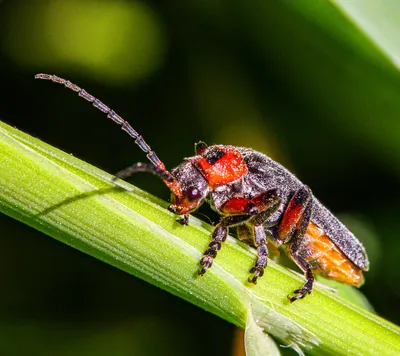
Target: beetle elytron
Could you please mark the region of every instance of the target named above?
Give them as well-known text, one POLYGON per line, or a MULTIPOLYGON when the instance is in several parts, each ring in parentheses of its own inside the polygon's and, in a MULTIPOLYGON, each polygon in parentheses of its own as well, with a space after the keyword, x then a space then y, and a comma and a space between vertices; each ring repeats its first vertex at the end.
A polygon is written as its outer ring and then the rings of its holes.
POLYGON ((226 238, 230 227, 236 227, 239 240, 252 240, 257 250, 258 256, 254 266, 250 271, 253 275, 248 281, 256 284, 259 277, 263 276, 267 263, 268 252, 267 238, 276 246, 284 245, 289 255, 304 272, 306 281, 304 285, 287 298, 292 302, 304 297, 312 291, 314 280, 313 272, 343 283, 359 286, 363 283, 363 271, 368 270, 369 264, 365 249, 352 233, 325 207, 313 196, 309 188, 303 184, 289 171, 266 155, 250 149, 219 145, 208 146, 201 141, 195 145, 196 156, 185 159, 183 163, 169 172, 154 152, 139 134, 126 121, 100 101, 76 85, 55 75, 37 74, 34 78, 48 80, 62 84, 90 102, 125 130, 146 154, 151 163, 137 163, 117 173, 116 177, 123 179, 137 172, 149 172, 159 176, 171 191, 171 202, 169 210, 182 217, 177 221, 187 226, 190 212, 194 211, 206 200, 222 217, 212 233, 212 239, 200 262, 201 266, 199 274, 203 275, 211 267, 216 256, 226 238))

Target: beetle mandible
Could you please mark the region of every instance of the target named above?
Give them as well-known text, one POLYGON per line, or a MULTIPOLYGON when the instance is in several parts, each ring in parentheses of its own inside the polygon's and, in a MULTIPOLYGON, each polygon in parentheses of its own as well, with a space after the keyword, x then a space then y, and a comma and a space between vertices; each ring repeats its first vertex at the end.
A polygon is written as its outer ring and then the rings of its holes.
POLYGON ((263 276, 267 264, 268 252, 267 239, 277 246, 284 245, 289 255, 304 273, 306 282, 288 298, 292 303, 312 292, 314 281, 314 272, 326 278, 359 287, 363 284, 363 271, 368 270, 369 262, 364 247, 350 231, 325 207, 314 197, 310 189, 285 168, 264 154, 248 148, 219 145, 208 146, 202 141, 195 145, 195 156, 187 158, 170 172, 143 138, 133 129, 129 123, 100 101, 81 88, 67 80, 54 75, 38 74, 34 78, 48 80, 61 84, 77 93, 118 124, 134 139, 136 144, 145 152, 150 163, 136 163, 116 174, 116 178, 124 179, 137 172, 149 172, 159 176, 171 192, 171 203, 168 208, 172 212, 182 217, 177 221, 184 225, 188 225, 189 213, 194 211, 206 200, 222 217, 212 233, 212 239, 200 262, 199 274, 203 275, 212 265, 218 251, 227 237, 229 228, 236 226, 239 240, 251 240, 257 249, 257 260, 250 272, 254 275, 249 278, 249 282, 256 284, 259 277, 263 276))

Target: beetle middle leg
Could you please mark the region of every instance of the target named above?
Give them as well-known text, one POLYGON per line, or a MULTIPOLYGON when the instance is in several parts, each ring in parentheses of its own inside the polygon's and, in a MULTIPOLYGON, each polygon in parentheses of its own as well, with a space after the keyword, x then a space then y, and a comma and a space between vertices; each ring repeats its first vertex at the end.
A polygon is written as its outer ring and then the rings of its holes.
POLYGON ((252 226, 254 243, 257 248, 257 259, 255 265, 251 268, 250 273, 254 273, 254 276, 248 279, 249 282, 255 284, 257 283, 257 278, 263 276, 267 263, 267 259, 269 254, 267 242, 267 236, 264 224, 277 210, 281 204, 281 200, 276 191, 271 197, 271 194, 267 192, 270 196, 268 203, 264 207, 264 211, 255 216, 251 218, 248 224, 252 226))
MULTIPOLYGON (((243 198, 234 198, 226 202, 224 206, 225 213, 232 212, 240 213, 237 215, 231 215, 221 218, 220 223, 215 227, 209 247, 205 252, 200 264, 203 266, 199 272, 201 276, 212 266, 213 260, 217 256, 217 251, 221 248, 221 244, 225 241, 227 236, 229 227, 241 225, 249 221, 250 225, 263 227, 263 223, 277 210, 281 202, 277 189, 272 189, 257 196, 250 200, 243 198)), ((254 284, 258 277, 262 275, 265 267, 268 254, 268 250, 266 246, 266 239, 260 236, 261 232, 256 232, 260 237, 257 245, 259 253, 259 259, 255 267, 256 276, 253 282, 254 284)))
POLYGON ((257 260, 253 268, 251 268, 250 273, 254 273, 254 276, 248 279, 249 282, 255 284, 257 283, 257 278, 263 276, 267 263, 267 259, 269 254, 268 250, 266 232, 265 234, 264 226, 262 224, 254 226, 254 241, 257 248, 257 260))

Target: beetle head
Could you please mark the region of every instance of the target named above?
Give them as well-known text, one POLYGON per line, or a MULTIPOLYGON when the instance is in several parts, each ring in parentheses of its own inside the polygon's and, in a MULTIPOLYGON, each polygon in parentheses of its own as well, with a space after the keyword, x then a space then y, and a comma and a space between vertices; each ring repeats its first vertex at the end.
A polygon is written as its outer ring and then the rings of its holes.
POLYGON ((190 161, 186 161, 171 171, 171 175, 176 179, 176 184, 180 186, 180 193, 176 194, 176 190, 170 188, 172 192, 171 197, 171 203, 168 209, 176 214, 182 215, 187 214, 197 209, 204 201, 210 190, 209 186, 207 182, 195 166, 190 161))

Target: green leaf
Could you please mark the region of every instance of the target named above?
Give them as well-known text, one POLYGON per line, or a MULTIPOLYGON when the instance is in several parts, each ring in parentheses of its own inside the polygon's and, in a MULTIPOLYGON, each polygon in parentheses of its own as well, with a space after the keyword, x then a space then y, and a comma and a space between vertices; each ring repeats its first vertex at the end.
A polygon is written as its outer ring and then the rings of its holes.
POLYGON ((257 324, 255 320, 250 307, 248 310, 245 332, 245 346, 246 356, 278 356, 281 354, 277 346, 274 341, 270 336, 265 334, 262 330, 257 324))
POLYGON ((335 2, 335 5, 348 15, 350 21, 353 21, 361 31, 365 33, 374 43, 391 61, 395 67, 399 68, 400 64, 400 38, 399 34, 400 14, 400 2, 396 0, 388 0, 381 2, 370 0, 361 0, 349 1, 341 0, 335 2))
POLYGON ((198 277, 199 260, 208 243, 212 227, 192 217, 187 228, 175 222, 176 217, 165 209, 166 203, 122 181, 119 188, 110 183, 112 176, 7 125, 0 122, 0 211, 9 215, 73 247, 170 292, 242 328, 246 326, 249 305, 259 328, 284 344, 317 355, 398 355, 400 351, 400 328, 360 308, 317 286, 311 295, 291 305, 285 297, 304 282, 302 277, 270 261, 264 277, 256 287, 247 283, 248 273, 256 258, 255 250, 229 237, 212 268, 204 277, 198 277))
MULTIPOLYGON (((297 122, 292 121, 291 128, 297 137, 309 137, 310 127, 302 123, 302 117, 309 116, 317 127, 322 126, 339 131, 341 135, 347 135, 352 141, 380 159, 386 159, 389 166, 397 170, 400 165, 393 165, 393 161, 397 161, 400 156, 400 85, 399 60, 400 44, 399 35, 399 2, 394 0, 381 2, 370 0, 332 1, 299 0, 295 1, 282 1, 234 2, 240 27, 252 49, 259 60, 260 66, 265 73, 275 79, 278 93, 302 108, 301 115, 297 111, 286 114, 292 117, 299 115, 297 122)), ((287 108, 283 104, 282 113, 287 108)))

